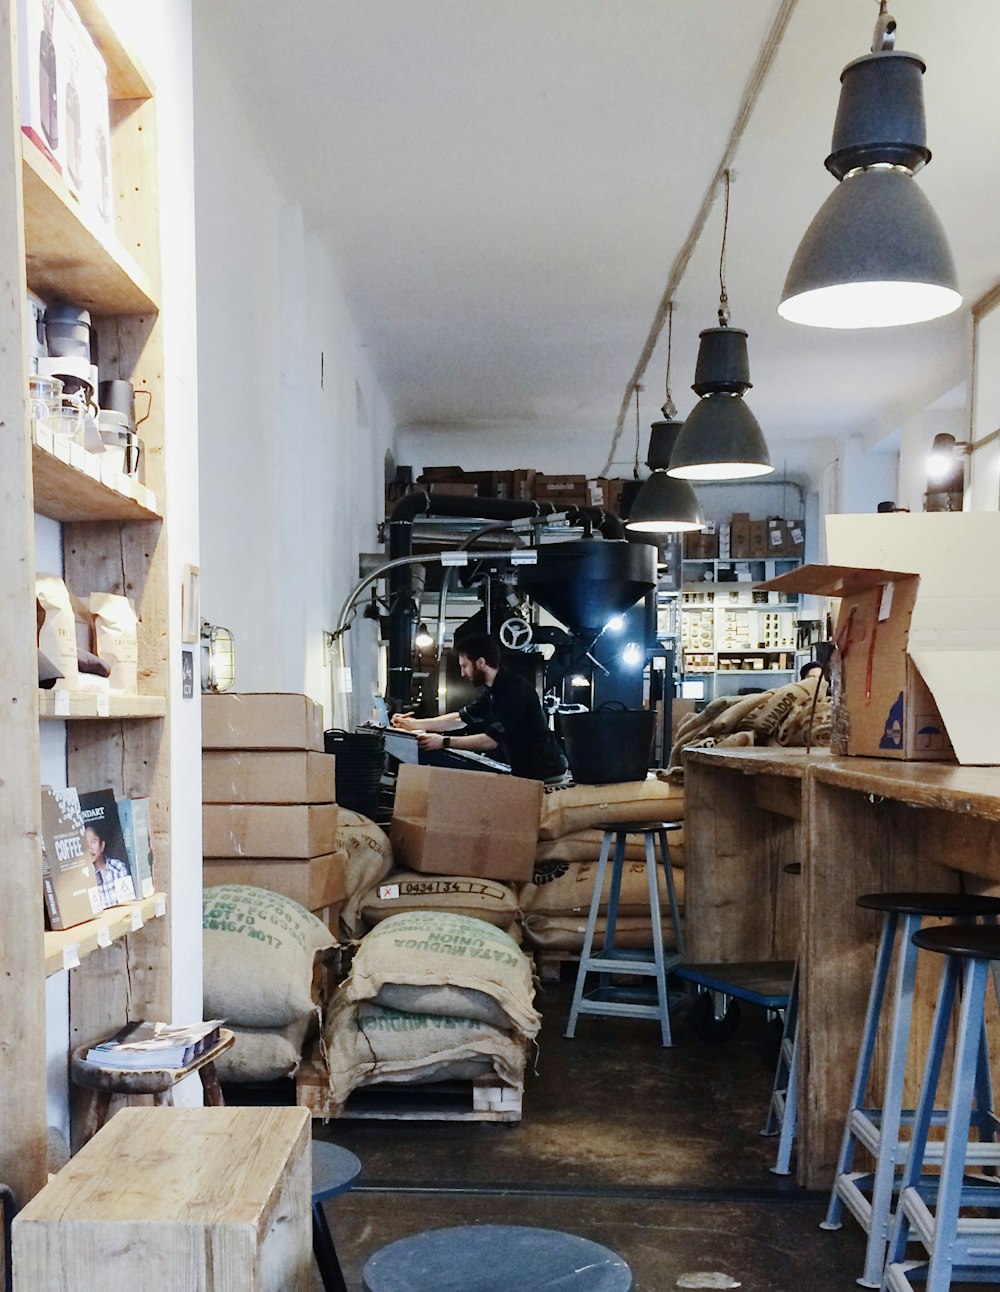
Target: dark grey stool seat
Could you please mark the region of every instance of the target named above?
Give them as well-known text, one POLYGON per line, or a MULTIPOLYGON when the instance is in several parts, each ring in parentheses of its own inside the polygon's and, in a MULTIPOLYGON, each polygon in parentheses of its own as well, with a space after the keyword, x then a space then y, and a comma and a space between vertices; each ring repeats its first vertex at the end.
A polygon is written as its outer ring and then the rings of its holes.
POLYGON ((1000 916, 1000 898, 965 894, 922 892, 894 892, 865 894, 856 899, 856 905, 869 909, 898 914, 957 919, 973 919, 992 915, 1000 916))
POLYGON ((325 1292, 348 1292, 328 1224, 323 1210, 322 1203, 350 1189, 361 1170, 361 1162, 353 1153, 337 1145, 314 1140, 312 1144, 312 1218, 314 1254, 325 1292))
POLYGON ((628 1265, 609 1249, 576 1235, 540 1228, 514 1226, 474 1225, 428 1231, 391 1243, 368 1259, 361 1274, 364 1292, 557 1292, 631 1292, 633 1281, 628 1265))

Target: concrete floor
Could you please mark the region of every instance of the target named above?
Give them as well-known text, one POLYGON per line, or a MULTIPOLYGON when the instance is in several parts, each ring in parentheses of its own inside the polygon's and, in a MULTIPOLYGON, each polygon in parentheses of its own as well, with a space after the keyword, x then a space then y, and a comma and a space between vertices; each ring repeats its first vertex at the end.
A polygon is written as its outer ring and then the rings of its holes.
POLYGON ((357 1188, 326 1205, 348 1286, 361 1292, 361 1267, 372 1252, 400 1237, 432 1228, 479 1223, 526 1224, 573 1232, 610 1247, 630 1265, 636 1292, 667 1292, 682 1275, 703 1271, 726 1275, 749 1292, 849 1292, 862 1266, 863 1236, 849 1216, 838 1234, 819 1231, 827 1200, 769 1172, 777 1141, 760 1137, 772 1078, 760 1056, 761 1019, 747 1007, 737 1036, 716 1046, 702 1041, 687 1024, 677 1024, 674 1049, 660 1047, 656 1025, 637 1020, 581 1019, 575 1041, 563 1038, 572 984, 546 985, 538 1001, 544 1017, 535 1069, 526 1082, 523 1120, 517 1124, 340 1120, 314 1126, 314 1135, 349 1147, 364 1163, 357 1188))

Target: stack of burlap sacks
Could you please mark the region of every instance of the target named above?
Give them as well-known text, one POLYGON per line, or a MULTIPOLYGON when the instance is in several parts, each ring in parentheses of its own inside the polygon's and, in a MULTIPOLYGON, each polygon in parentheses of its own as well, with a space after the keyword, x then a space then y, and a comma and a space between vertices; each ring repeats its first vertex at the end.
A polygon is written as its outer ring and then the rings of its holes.
POLYGON ((490 1077, 518 1092, 522 1091, 527 1043, 537 1033, 541 1020, 533 1006, 533 986, 530 962, 507 933, 484 921, 443 912, 419 911, 387 917, 362 939, 347 978, 334 993, 324 1031, 332 1114, 339 1112, 354 1089, 371 1083, 416 1084, 437 1081, 490 1077))
POLYGON ((709 703, 701 712, 690 714, 677 726, 668 771, 675 772, 683 769, 685 747, 787 746, 829 746, 832 726, 832 704, 826 679, 814 677, 752 695, 719 698, 709 703))

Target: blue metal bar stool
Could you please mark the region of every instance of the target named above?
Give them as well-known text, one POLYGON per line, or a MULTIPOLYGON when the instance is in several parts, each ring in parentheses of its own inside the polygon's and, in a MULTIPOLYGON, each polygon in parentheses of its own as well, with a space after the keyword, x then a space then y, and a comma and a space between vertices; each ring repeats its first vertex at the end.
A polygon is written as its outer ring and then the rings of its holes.
MULTIPOLYGON (((990 971, 1000 959, 1000 930, 995 926, 946 926, 918 931, 912 938, 917 947, 946 956, 907 1165, 903 1176, 883 1287, 891 1292, 911 1292, 910 1278, 926 1278, 927 1292, 945 1292, 954 1283, 1000 1283, 1000 1191, 995 1184, 965 1184, 963 1180, 968 1157, 970 1127, 976 1119, 974 1107, 982 1080, 984 1005, 990 971), (930 1179, 921 1172, 927 1162, 928 1132, 936 1120, 934 1106, 956 1000, 960 996, 951 1089, 940 1176, 930 1179), (906 1243, 912 1239, 924 1245, 929 1261, 904 1261, 906 1243), (962 1218, 962 1207, 976 1207, 976 1218, 962 1218)), ((1000 1146, 992 1145, 991 1163, 1000 1161, 1000 1146)))
POLYGON ((361 1162, 352 1152, 333 1144, 314 1140, 312 1144, 312 1210, 313 1250, 325 1292, 348 1292, 322 1203, 350 1189, 361 1169, 361 1162))
MULTIPOLYGON (((827 1215, 821 1228, 838 1229, 845 1204, 868 1235, 864 1271, 857 1283, 874 1289, 881 1287, 898 1172, 909 1154, 909 1142, 900 1139, 900 1127, 913 1125, 914 1111, 902 1108, 918 951, 914 936, 926 916, 970 923, 980 918, 994 920, 1000 912, 1000 899, 934 892, 871 893, 856 899, 859 906, 883 913, 883 923, 852 1094, 827 1215), (886 1003, 891 964, 897 942, 890 1033, 885 1077, 880 1106, 866 1105, 879 1026, 886 1003), (854 1154, 859 1144, 875 1158, 875 1173, 853 1172, 854 1154)), ((993 1139, 1000 1124, 995 1118, 983 1027, 977 1040, 982 1052, 976 1067, 976 1124, 981 1137, 993 1139)), ((982 1160, 988 1145, 969 1146, 968 1160, 982 1160)), ((932 1115, 935 1125, 943 1124, 947 1113, 939 1110, 932 1115)))
POLYGON ((631 1292, 634 1283, 628 1265, 612 1251, 588 1239, 548 1229, 481 1224, 428 1231, 395 1241, 371 1256, 362 1270, 363 1292, 540 1292, 549 1288, 561 1292, 631 1292))
POLYGON ((790 1174, 791 1152, 797 1130, 798 1045, 798 1019, 799 975, 797 962, 793 974, 791 988, 785 1011, 781 1043, 773 1083, 768 1117, 761 1134, 767 1136, 778 1135, 779 1139, 775 1165, 770 1168, 772 1173, 785 1176, 790 1174))
POLYGON ((572 1004, 565 1035, 573 1039, 579 1014, 659 1019, 663 1046, 672 1046, 666 974, 683 958, 683 938, 668 845, 668 832, 682 828, 681 822, 630 822, 602 824, 604 835, 572 1004), (653 947, 652 955, 642 950, 616 947, 615 938, 626 839, 629 834, 641 834, 644 839, 653 947), (654 838, 659 842, 660 859, 664 872, 677 951, 668 957, 664 954, 654 838), (593 945, 612 840, 615 848, 602 949, 595 956, 593 945), (655 999, 650 992, 610 983, 611 974, 654 977, 655 999), (600 973, 599 987, 585 992, 587 973, 600 973))

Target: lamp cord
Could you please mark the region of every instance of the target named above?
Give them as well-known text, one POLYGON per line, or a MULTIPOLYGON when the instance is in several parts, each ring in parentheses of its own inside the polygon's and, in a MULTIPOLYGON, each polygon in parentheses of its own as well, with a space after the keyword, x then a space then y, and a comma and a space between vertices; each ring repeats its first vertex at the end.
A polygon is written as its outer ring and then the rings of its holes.
POLYGON ((725 259, 727 242, 730 198, 731 174, 730 168, 726 168, 724 172, 724 202, 723 231, 720 254, 719 266, 720 298, 718 312, 719 323, 721 327, 728 327, 730 315, 728 298, 725 281, 725 259))
POLYGON ((667 341, 667 358, 665 384, 665 400, 662 406, 662 411, 666 419, 670 420, 676 417, 677 411, 670 389, 670 378, 672 355, 672 325, 674 305, 672 299, 668 304, 667 327, 668 332, 667 341))
POLYGON ((640 417, 639 396, 640 392, 643 388, 641 384, 636 384, 635 389, 635 407, 636 429, 635 450, 633 468, 633 479, 639 480, 639 465, 640 443, 641 432, 640 425, 640 417))

